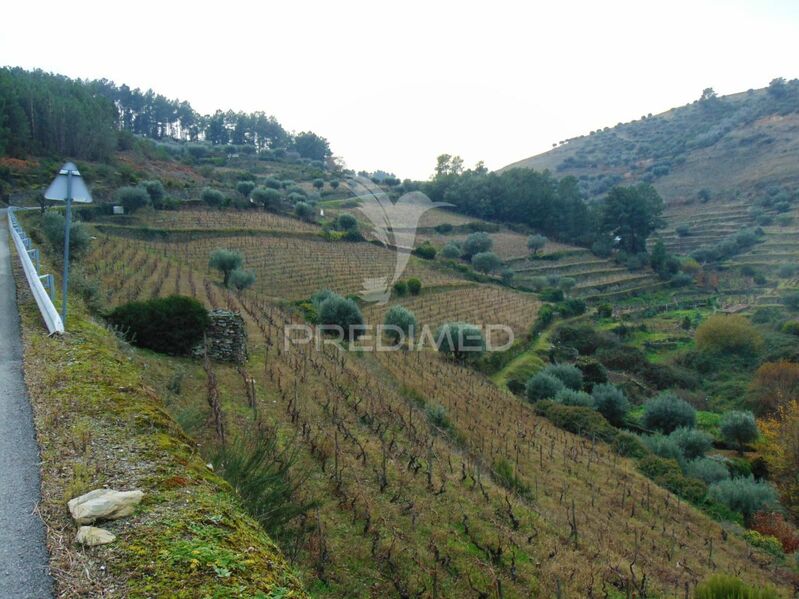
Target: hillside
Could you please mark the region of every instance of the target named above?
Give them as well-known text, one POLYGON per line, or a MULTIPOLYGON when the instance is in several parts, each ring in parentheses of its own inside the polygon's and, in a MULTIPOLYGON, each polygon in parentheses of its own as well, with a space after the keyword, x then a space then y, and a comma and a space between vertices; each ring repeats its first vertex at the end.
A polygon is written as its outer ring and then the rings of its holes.
POLYGON ((748 199, 765 192, 770 186, 795 187, 799 181, 796 165, 799 156, 799 82, 775 80, 769 88, 720 97, 708 94, 698 101, 657 115, 650 115, 638 120, 594 131, 587 135, 565 141, 549 152, 513 163, 502 170, 520 167, 551 171, 559 176, 573 175, 579 179, 581 187, 589 196, 600 195, 616 184, 627 184, 638 181, 651 182, 670 206, 697 202, 700 190, 708 190, 711 199, 748 199))

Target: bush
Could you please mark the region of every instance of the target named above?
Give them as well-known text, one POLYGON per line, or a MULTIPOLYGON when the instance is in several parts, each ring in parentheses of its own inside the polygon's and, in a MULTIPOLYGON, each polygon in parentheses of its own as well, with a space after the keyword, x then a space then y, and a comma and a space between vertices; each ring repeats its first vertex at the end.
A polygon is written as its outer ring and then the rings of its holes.
POLYGON ((394 283, 393 288, 394 292, 400 297, 406 296, 408 292, 408 287, 405 281, 398 280, 394 283))
POLYGON ((209 207, 216 208, 221 206, 224 202, 224 195, 219 191, 215 189, 210 188, 206 188, 201 192, 201 197, 202 201, 206 203, 209 207))
POLYGON ((160 206, 165 194, 165 190, 163 185, 160 180, 149 180, 141 183, 141 187, 146 191, 153 206, 160 206))
POLYGON ((749 355, 756 353, 762 347, 763 341, 759 332, 745 317, 738 315, 713 315, 703 322, 698 328, 696 334, 696 346, 700 351, 718 353, 733 353, 749 355))
POLYGON ((574 347, 581 355, 592 355, 600 348, 614 345, 615 341, 609 336, 596 331, 593 327, 586 325, 561 325, 555 332, 551 339, 554 345, 574 347))
POLYGON ((469 235, 463 243, 463 258, 470 259, 475 255, 480 253, 487 252, 491 249, 493 243, 489 235, 484 232, 476 232, 469 235))
POLYGON ((451 242, 445 245, 442 249, 440 253, 441 256, 447 259, 456 259, 460 258, 461 254, 461 250, 459 246, 451 242))
POLYGON ((209 259, 209 267, 219 269, 223 275, 223 286, 229 287, 230 276, 233 271, 239 269, 243 262, 243 257, 239 252, 220 248, 213 251, 209 259))
POLYGON ((538 251, 544 248, 547 242, 547 238, 544 236, 539 234, 535 234, 529 236, 527 240, 527 246, 531 253, 533 255, 537 254, 538 251))
POLYGON ((701 481, 684 476, 681 471, 679 463, 673 459, 669 459, 654 455, 647 455, 638 462, 639 471, 659 485, 669 490, 675 494, 693 503, 697 503, 703 500, 707 491, 706 485, 701 481))
POLYGON ((678 446, 681 450, 686 459, 691 460, 702 457, 712 448, 712 440, 711 436, 704 432, 696 429, 681 427, 671 432, 669 436, 678 446))
POLYGON ((583 374, 584 388, 592 392, 595 385, 607 383, 608 379, 607 369, 601 364, 595 360, 588 358, 578 357, 577 366, 583 374))
POLYGON ((235 269, 230 274, 229 281, 229 286, 239 291, 242 291, 252 286, 256 280, 256 276, 252 271, 239 269, 235 269))
POLYGON ((779 599, 778 593, 770 588, 758 588, 746 585, 740 579, 726 575, 718 574, 697 585, 694 594, 694 599, 779 599))
POLYGON ((414 250, 413 253, 417 256, 423 259, 429 260, 433 260, 436 256, 437 252, 436 248, 430 243, 426 241, 414 250))
POLYGON ((118 189, 114 194, 114 203, 121 205, 125 208, 126 213, 131 213, 150 204, 150 197, 145 189, 127 186, 118 189))
POLYGON ((413 296, 417 296, 420 294, 422 287, 422 282, 417 278, 413 277, 408 279, 407 284, 407 288, 409 293, 413 296))
POLYGON ((594 406, 610 423, 616 426, 622 425, 630 408, 630 404, 624 393, 614 385, 610 384, 598 384, 593 387, 592 394, 594 406))
POLYGON ((576 366, 569 364, 553 364, 547 366, 543 372, 560 380, 564 386, 573 390, 579 390, 582 388, 583 378, 582 372, 576 366))
MULTIPOLYGON (((49 211, 42 217, 42 229, 50 244, 59 256, 63 252, 64 246, 64 235, 66 224, 65 217, 58 212, 53 211, 49 211)), ((91 239, 89 234, 81 222, 72 221, 70 228, 70 262, 78 258, 88 249, 91 239)))
POLYGON ((690 461, 686 466, 685 471, 688 476, 701 480, 709 485, 730 478, 729 471, 726 465, 719 460, 706 457, 702 457, 690 461))
POLYGON ((613 442, 612 449, 619 455, 624 457, 641 458, 645 456, 650 452, 641 439, 637 435, 624 431, 620 431, 616 436, 613 442))
POLYGON ((724 414, 721 419, 720 426, 720 431, 725 441, 737 449, 742 455, 746 444, 754 441, 758 438, 759 434, 758 428, 754 416, 751 412, 743 411, 731 411, 724 414))
POLYGON ((670 433, 678 427, 693 427, 695 423, 695 409, 689 404, 671 393, 665 392, 647 401, 644 406, 644 412, 642 422, 646 428, 660 431, 664 433, 670 433))
POLYGON ((753 477, 740 477, 721 481, 712 484, 709 488, 709 497, 714 500, 726 506, 733 511, 740 512, 748 522, 755 512, 778 506, 777 495, 775 490, 766 482, 755 481, 753 477))
POLYGON ((359 328, 364 322, 361 311, 357 304, 351 299, 346 299, 339 295, 328 291, 327 297, 318 303, 318 320, 320 324, 324 325, 340 327, 343 331, 344 339, 351 340, 356 339, 362 332, 359 328))
POLYGON ((387 312, 384 321, 385 327, 392 327, 385 330, 386 335, 395 342, 399 341, 404 336, 405 339, 412 338, 415 334, 417 326, 417 320, 413 312, 400 305, 394 305, 387 312))
POLYGON ((578 406, 592 408, 594 404, 591 396, 587 393, 566 388, 564 388, 557 392, 553 400, 557 403, 569 406, 578 406))
POLYGON ((543 371, 529 378, 525 387, 525 393, 528 400, 532 402, 553 398, 557 393, 565 388, 563 381, 543 371))
POLYGON ((573 433, 589 438, 596 438, 610 443, 615 439, 616 431, 600 414, 591 408, 558 404, 552 401, 545 401, 536 402, 535 409, 537 413, 544 416, 558 427, 573 433))
POLYGON ((764 535, 757 531, 753 530, 748 530, 744 532, 744 539, 753 546, 763 550, 776 557, 784 557, 784 552, 780 540, 773 536, 768 535, 764 535))
POLYGON ((564 294, 562 290, 554 288, 544 288, 540 293, 540 300, 547 302, 561 302, 564 298, 564 294))
MULTIPOLYGON (((570 318, 584 314, 587 308, 586 303, 582 300, 575 298, 571 298, 561 302, 557 306, 558 311, 563 318, 570 318)), ((565 280, 564 278, 561 283, 565 280)))
POLYGON ((251 199, 256 203, 261 205, 268 210, 276 210, 280 204, 281 198, 281 193, 276 188, 270 187, 256 187, 251 194, 251 199))
POLYGON ((435 335, 438 351, 450 355, 457 360, 474 359, 479 358, 485 350, 485 341, 481 329, 475 325, 468 323, 454 322, 444 324, 437 330, 435 335))
POLYGON ((439 404, 433 404, 427 406, 425 410, 429 422, 436 427, 443 430, 449 430, 451 427, 451 423, 449 419, 445 407, 439 404))
POLYGON ((451 223, 442 223, 433 227, 437 233, 441 234, 445 234, 449 233, 453 231, 454 227, 451 223))
POLYGON ((480 272, 486 274, 490 273, 498 269, 502 263, 499 257, 492 252, 480 252, 471 257, 471 262, 473 267, 480 272))
POLYGON ((209 317, 205 308, 195 299, 183 296, 170 296, 141 302, 133 302, 121 305, 107 315, 107 320, 115 327, 133 344, 162 353, 181 355, 187 354, 203 339, 203 335, 209 323, 209 317))
POLYGON ((653 454, 662 458, 674 460, 679 464, 683 464, 685 456, 682 449, 675 440, 667 436, 657 434, 655 435, 649 435, 642 438, 645 445, 653 454))
POLYGON ((343 231, 357 231, 358 227, 358 222, 356 218, 350 214, 346 213, 341 213, 338 217, 336 221, 336 229, 343 231))

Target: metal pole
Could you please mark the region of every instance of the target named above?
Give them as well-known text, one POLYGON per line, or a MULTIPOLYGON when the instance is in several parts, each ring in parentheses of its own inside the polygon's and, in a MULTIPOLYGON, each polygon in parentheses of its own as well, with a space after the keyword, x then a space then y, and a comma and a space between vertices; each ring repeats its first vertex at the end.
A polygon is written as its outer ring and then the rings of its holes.
POLYGON ((66 219, 64 241, 64 263, 62 287, 62 304, 61 317, 65 330, 66 328, 69 266, 69 256, 71 217, 72 187, 72 172, 70 169, 67 173, 66 219))

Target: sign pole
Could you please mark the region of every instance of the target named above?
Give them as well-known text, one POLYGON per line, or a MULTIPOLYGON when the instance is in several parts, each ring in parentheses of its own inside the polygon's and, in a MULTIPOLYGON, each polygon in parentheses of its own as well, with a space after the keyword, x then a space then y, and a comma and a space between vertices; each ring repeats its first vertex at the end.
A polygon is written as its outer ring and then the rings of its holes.
POLYGON ((66 213, 65 223, 64 246, 64 262, 62 288, 62 304, 61 317, 63 326, 66 330, 68 286, 69 266, 70 235, 71 221, 72 185, 72 170, 70 169, 67 173, 66 213))

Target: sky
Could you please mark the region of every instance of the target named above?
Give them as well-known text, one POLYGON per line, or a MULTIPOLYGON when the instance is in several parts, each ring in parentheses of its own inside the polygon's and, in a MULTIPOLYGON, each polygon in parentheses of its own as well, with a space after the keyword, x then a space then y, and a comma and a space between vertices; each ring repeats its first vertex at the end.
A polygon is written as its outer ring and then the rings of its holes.
POLYGON ((427 179, 439 154, 461 155, 468 167, 482 159, 490 170, 547 150, 555 142, 693 101, 708 86, 723 94, 766 86, 774 77, 799 78, 799 3, 795 0, 647 0, 475 2, 439 0, 392 2, 331 1, 247 2, 236 0, 208 3, 138 1, 131 3, 73 1, 69 3, 30 0, 4 3, 0 28, 0 65, 37 68, 79 78, 104 78, 188 101, 202 114, 218 108, 249 111, 262 110, 273 115, 290 131, 312 130, 328 139, 335 154, 356 170, 386 170, 402 178, 427 179))

